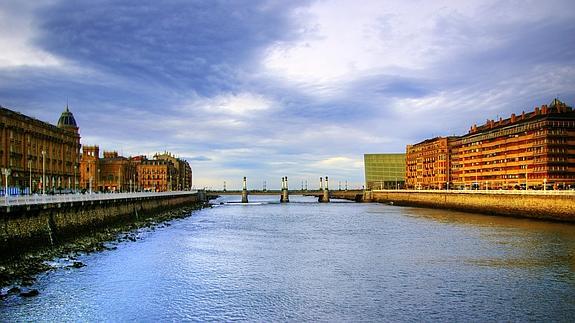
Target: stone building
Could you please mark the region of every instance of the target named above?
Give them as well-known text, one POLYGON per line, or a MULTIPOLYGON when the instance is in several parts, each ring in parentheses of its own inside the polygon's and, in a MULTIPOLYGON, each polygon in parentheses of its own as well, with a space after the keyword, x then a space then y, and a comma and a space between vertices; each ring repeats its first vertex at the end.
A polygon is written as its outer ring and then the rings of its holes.
POLYGON ((83 146, 80 164, 80 189, 85 190, 91 192, 98 191, 100 180, 100 169, 99 146, 83 146))
POLYGON ((565 188, 575 185, 575 110, 555 98, 549 106, 536 107, 532 112, 523 112, 519 115, 512 114, 508 119, 487 120, 485 124, 472 126, 467 135, 456 137, 442 137, 427 140, 415 145, 408 145, 406 157, 407 188, 428 188, 437 189, 447 187, 461 189, 518 189, 565 188))
POLYGON ((460 137, 453 143, 452 158, 453 162, 452 181, 456 187, 463 188, 499 189, 538 188, 549 185, 559 188, 575 184, 575 113, 572 108, 555 98, 549 106, 536 107, 534 111, 518 115, 512 114, 508 119, 490 120, 480 126, 473 125, 467 134, 460 137))
POLYGON ((152 160, 142 160, 137 166, 137 173, 139 177, 138 181, 141 188, 145 191, 154 191, 159 192, 176 190, 175 182, 176 184, 177 172, 175 166, 170 160, 156 159, 152 160))
POLYGON ((122 192, 145 191, 160 191, 189 190, 191 186, 191 168, 186 161, 176 158, 168 153, 154 155, 154 159, 150 160, 145 156, 133 156, 128 158, 118 155, 118 151, 104 151, 101 159, 98 146, 84 146, 81 160, 80 171, 81 175, 80 188, 86 191, 99 192, 122 192))
POLYGON ((153 159, 160 160, 166 160, 171 161, 175 168, 176 173, 174 181, 174 185, 175 189, 180 190, 190 190, 192 185, 192 171, 190 166, 188 162, 182 159, 177 158, 168 152, 165 152, 161 154, 155 154, 153 159))
POLYGON ((449 146, 455 137, 437 137, 412 145, 406 146, 406 187, 410 189, 442 189, 447 187, 449 179, 450 168, 449 155, 449 146))
POLYGON ((128 158, 118 155, 118 151, 103 151, 103 158, 100 158, 99 150, 99 146, 84 146, 80 164, 81 175, 80 188, 87 191, 100 192, 130 192, 138 190, 138 186, 136 172, 136 167, 138 163, 133 162, 132 158, 128 158))
POLYGON ((73 115, 67 105, 65 110, 61 115, 56 126, 5 108, 0 107, 0 166, 2 170, 2 182, 4 187, 7 178, 10 194, 24 194, 32 192, 41 192, 43 188, 45 192, 72 190, 75 186, 77 178, 76 174, 79 162, 80 148, 80 140, 79 129, 73 115))
POLYGON ((130 192, 135 191, 136 183, 136 168, 135 164, 131 162, 129 158, 119 156, 117 151, 104 151, 104 158, 100 160, 101 173, 100 174, 100 185, 99 189, 105 192, 130 192))

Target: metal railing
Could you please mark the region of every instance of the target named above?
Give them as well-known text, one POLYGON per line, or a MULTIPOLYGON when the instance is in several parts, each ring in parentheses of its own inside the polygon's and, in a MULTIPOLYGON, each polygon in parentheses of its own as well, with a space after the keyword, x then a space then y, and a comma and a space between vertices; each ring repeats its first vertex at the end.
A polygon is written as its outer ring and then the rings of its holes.
POLYGON ((191 191, 182 191, 160 192, 146 192, 124 193, 83 194, 67 194, 45 195, 8 196, 0 197, 0 207, 26 205, 33 205, 50 204, 74 202, 89 201, 115 200, 118 199, 130 199, 148 197, 154 197, 171 196, 197 194, 196 190, 191 191))
POLYGON ((458 194, 490 194, 513 195, 560 195, 575 196, 575 190, 405 190, 399 189, 401 190, 372 190, 372 192, 385 192, 408 193, 435 193, 458 194))

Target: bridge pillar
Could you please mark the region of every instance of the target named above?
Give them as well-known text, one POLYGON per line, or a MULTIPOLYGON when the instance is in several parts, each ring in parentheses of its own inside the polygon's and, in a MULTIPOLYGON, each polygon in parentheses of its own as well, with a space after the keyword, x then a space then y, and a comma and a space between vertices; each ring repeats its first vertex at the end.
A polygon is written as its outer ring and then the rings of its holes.
POLYGON ((324 178, 320 177, 320 184, 319 193, 318 202, 322 202, 323 198, 323 179, 324 178))
POLYGON ((288 180, 286 175, 285 179, 283 176, 282 179, 282 188, 281 192, 280 203, 288 203, 289 201, 289 197, 288 180))
POLYGON ((329 191, 328 181, 328 177, 326 175, 325 180, 325 189, 323 191, 323 197, 321 202, 326 203, 330 202, 329 191))
POLYGON ((363 202, 372 202, 373 198, 373 192, 370 190, 364 190, 363 197, 363 202))
POLYGON ((242 197, 242 203, 248 203, 248 195, 247 186, 246 177, 243 177, 242 197))

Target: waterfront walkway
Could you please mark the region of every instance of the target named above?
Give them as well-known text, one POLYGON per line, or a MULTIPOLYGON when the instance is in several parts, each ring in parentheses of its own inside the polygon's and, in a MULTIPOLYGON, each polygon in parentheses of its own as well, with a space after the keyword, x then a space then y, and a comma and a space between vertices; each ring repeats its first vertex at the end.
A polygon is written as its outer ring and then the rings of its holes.
MULTIPOLYGON (((499 195, 497 194, 506 195, 566 195, 575 196, 575 190, 405 190, 399 189, 401 190, 372 190, 372 192, 379 192, 414 193, 435 193, 458 194, 490 194, 499 195)), ((336 190, 331 192, 337 192, 336 190)))
POLYGON ((45 195, 6 196, 4 197, 0 197, 0 207, 27 205, 37 205, 62 203, 88 201, 99 201, 106 200, 129 199, 155 197, 185 195, 197 194, 196 189, 191 191, 152 192, 117 193, 91 194, 67 194, 45 195))

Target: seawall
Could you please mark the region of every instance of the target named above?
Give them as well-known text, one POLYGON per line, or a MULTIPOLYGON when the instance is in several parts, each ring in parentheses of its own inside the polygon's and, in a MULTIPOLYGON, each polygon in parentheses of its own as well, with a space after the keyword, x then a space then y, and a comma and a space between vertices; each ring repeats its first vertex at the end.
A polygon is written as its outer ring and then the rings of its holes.
POLYGON ((353 200, 370 201, 386 203, 392 203, 399 206, 412 206, 448 209, 477 213, 508 216, 545 219, 570 222, 575 222, 575 195, 569 192, 515 191, 415 191, 393 190, 384 190, 380 191, 352 191, 346 192, 332 191, 332 197, 353 200))
POLYGON ((87 232, 103 229, 108 225, 122 221, 138 220, 139 216, 147 215, 179 207, 197 205, 203 203, 206 195, 197 192, 181 193, 172 195, 166 194, 162 195, 148 194, 118 197, 106 195, 101 197, 95 196, 90 200, 64 201, 42 203, 1 206, 0 213, 0 254, 16 254, 33 247, 49 245, 54 243, 81 235, 87 232))

